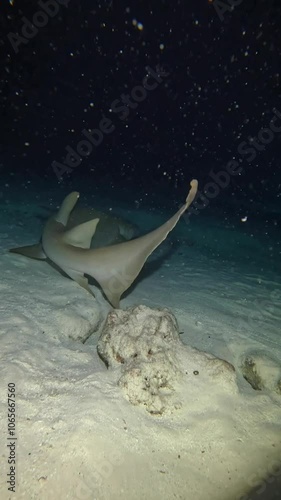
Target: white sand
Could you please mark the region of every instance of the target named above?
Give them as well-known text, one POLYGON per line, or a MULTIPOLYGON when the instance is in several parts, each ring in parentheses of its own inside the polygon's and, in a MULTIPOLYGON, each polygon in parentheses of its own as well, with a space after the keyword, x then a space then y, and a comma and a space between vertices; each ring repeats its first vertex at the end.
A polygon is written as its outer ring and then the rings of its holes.
MULTIPOLYGON (((25 233, 26 216, 19 226, 3 218, 1 226, 0 287, 0 336, 1 466, 0 499, 5 499, 150 500, 154 499, 209 500, 234 500, 253 498, 245 494, 254 486, 269 488, 261 479, 270 475, 277 482, 281 474, 281 395, 271 390, 255 391, 242 377, 240 367, 244 353, 257 351, 281 360, 280 309, 281 285, 271 276, 239 273, 227 263, 212 262, 194 247, 182 246, 156 266, 147 267, 153 274, 144 271, 141 279, 121 303, 122 308, 136 304, 171 308, 178 319, 184 343, 226 359, 236 367, 239 393, 228 394, 219 386, 196 389, 196 385, 187 386, 187 404, 167 417, 151 416, 143 409, 130 405, 113 382, 113 378, 96 353, 96 344, 102 322, 110 308, 97 289, 93 288, 97 297, 96 301, 74 282, 62 276, 45 262, 34 261, 4 252, 10 246, 32 243, 41 225, 33 220, 25 233), (10 381, 16 384, 16 494, 7 491, 8 458, 7 437, 7 385, 10 381)), ((187 231, 191 237, 193 226, 200 223, 199 219, 187 231)))

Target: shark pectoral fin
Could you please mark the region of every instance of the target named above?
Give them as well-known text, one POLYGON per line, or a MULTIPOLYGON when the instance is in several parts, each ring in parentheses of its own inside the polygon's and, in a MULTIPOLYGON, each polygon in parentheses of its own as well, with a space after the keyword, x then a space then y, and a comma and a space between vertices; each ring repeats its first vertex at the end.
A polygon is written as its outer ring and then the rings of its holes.
POLYGON ((97 218, 84 223, 66 231, 63 236, 63 240, 67 243, 79 247, 86 249, 90 248, 92 238, 95 233, 97 225, 100 219, 97 218))
POLYGON ((98 282, 108 300, 114 308, 119 308, 120 299, 123 294, 133 283, 140 272, 148 256, 148 253, 141 250, 139 253, 135 244, 133 244, 130 249, 128 246, 129 241, 125 243, 116 245, 112 247, 108 247, 108 251, 104 261, 105 266, 103 274, 97 273, 93 273, 91 274, 98 282), (119 266, 114 265, 114 258, 116 257, 119 266), (113 249, 113 253, 110 256, 111 249, 113 249))
POLYGON ((121 283, 121 290, 120 287, 120 281, 116 278, 118 277, 111 277, 109 280, 103 281, 100 285, 107 299, 114 308, 117 309, 119 308, 120 300, 121 296, 133 282, 134 280, 130 281, 128 285, 124 286, 123 287, 121 283), (116 285, 117 290, 113 290, 116 285))
MULTIPOLYGON (((119 306, 121 295, 122 295, 124 290, 117 292, 119 291, 115 291, 108 286, 108 283, 103 283, 101 286, 102 289, 104 293, 108 300, 115 309, 119 308, 119 306)), ((112 285, 112 281, 111 279, 111 283, 112 285)))
POLYGON ((41 243, 37 244, 33 245, 20 247, 9 249, 9 252, 19 254, 33 259, 44 260, 47 258, 43 250, 41 243))
POLYGON ((70 269, 66 267, 61 267, 60 265, 60 269, 66 273, 69 277, 75 281, 88 292, 94 297, 95 297, 95 295, 91 289, 88 284, 88 280, 84 275, 83 273, 70 269))
POLYGON ((120 296, 119 294, 115 296, 114 295, 112 296, 108 296, 107 294, 107 298, 111 304, 115 309, 118 309, 119 308, 120 300, 120 296))
POLYGON ((105 296, 111 305, 115 308, 119 308, 120 299, 122 294, 124 290, 118 291, 114 291, 113 285, 113 281, 111 279, 100 282, 98 281, 99 284, 105 296), (108 282, 110 282, 110 287, 108 282))

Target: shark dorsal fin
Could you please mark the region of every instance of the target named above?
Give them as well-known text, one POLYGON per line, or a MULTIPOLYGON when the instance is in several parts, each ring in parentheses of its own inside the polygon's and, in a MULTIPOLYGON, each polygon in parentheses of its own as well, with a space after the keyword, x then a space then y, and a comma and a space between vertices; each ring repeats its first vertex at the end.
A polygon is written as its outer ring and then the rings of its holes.
POLYGON ((67 243, 74 246, 86 249, 89 249, 91 245, 91 241, 95 233, 96 229, 99 219, 97 218, 79 225, 71 229, 66 231, 63 235, 63 240, 67 243))

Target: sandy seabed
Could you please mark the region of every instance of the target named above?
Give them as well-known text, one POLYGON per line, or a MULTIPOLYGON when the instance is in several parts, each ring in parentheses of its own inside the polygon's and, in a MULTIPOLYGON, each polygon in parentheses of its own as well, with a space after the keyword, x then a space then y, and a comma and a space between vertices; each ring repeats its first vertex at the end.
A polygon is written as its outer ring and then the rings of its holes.
MULTIPOLYGON (((130 405, 116 385, 112 374, 97 355, 96 346, 102 326, 110 307, 96 287, 96 300, 74 282, 63 276, 45 262, 33 261, 6 252, 8 247, 36 242, 40 224, 24 225, 32 218, 29 213, 18 226, 15 212, 1 222, 0 289, 0 321, 1 466, 0 499, 139 500, 143 499, 226 500, 273 498, 280 485, 281 467, 281 396, 277 380, 281 379, 280 305, 281 291, 280 278, 267 274, 242 270, 225 262, 214 261, 199 253, 195 245, 180 243, 171 253, 165 246, 121 302, 121 308, 142 304, 152 307, 168 307, 177 317, 183 343, 222 358, 235 366, 238 390, 231 393, 218 384, 197 387, 191 379, 187 385, 184 406, 168 415, 152 416, 143 408, 130 405), (8 435, 8 383, 15 384, 15 435, 8 435), (8 490, 10 442, 15 437, 16 479, 16 494, 8 490), (256 361, 258 391, 244 379, 246 359, 256 361)), ((181 226, 176 234, 181 237, 186 228, 181 226)))

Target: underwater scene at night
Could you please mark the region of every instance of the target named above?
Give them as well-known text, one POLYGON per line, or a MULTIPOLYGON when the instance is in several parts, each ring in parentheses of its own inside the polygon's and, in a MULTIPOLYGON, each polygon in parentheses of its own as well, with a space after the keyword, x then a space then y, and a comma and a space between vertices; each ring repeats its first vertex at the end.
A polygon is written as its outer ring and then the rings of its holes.
POLYGON ((280 34, 281 6, 277 0, 230 0, 152 1, 2 0, 1 18, 0 253, 0 408, 2 421, 0 499, 35 500, 280 500, 281 494, 281 127, 280 34))

